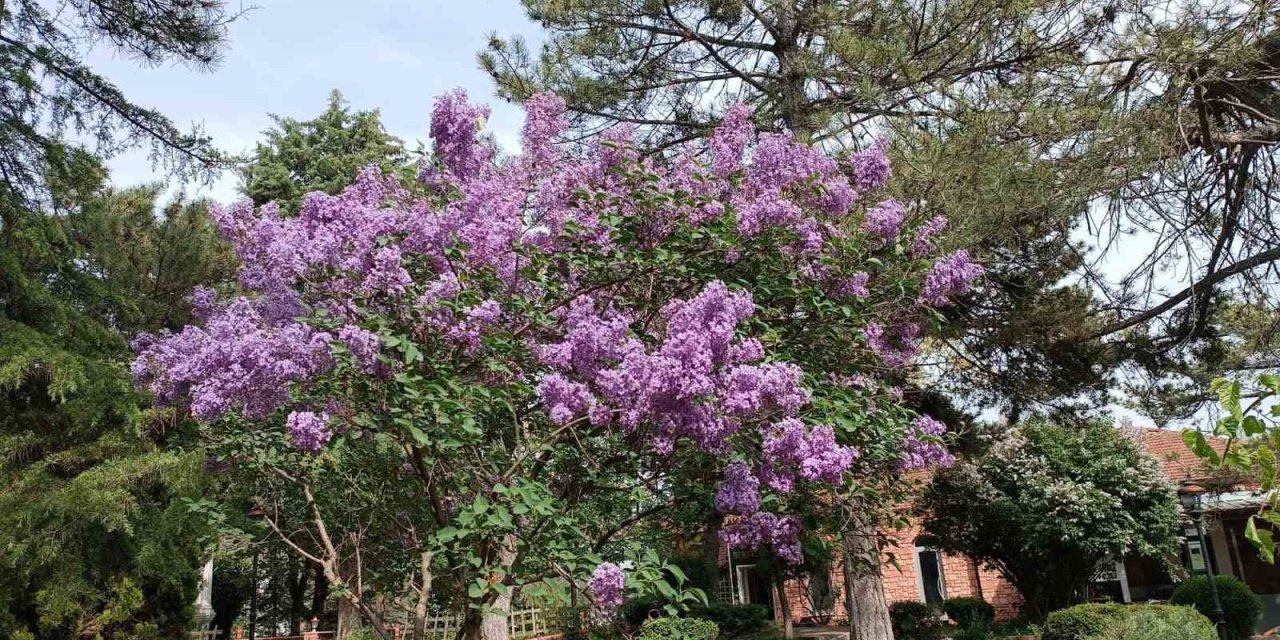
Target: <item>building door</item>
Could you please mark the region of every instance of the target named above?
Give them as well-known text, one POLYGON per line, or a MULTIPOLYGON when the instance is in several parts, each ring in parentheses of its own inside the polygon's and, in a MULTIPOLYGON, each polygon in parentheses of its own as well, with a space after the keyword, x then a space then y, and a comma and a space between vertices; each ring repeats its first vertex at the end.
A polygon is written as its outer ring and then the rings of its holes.
POLYGON ((736 569, 738 604, 756 604, 766 607, 770 612, 770 616, 773 616, 772 593, 771 586, 766 576, 756 570, 756 565, 738 565, 736 569))

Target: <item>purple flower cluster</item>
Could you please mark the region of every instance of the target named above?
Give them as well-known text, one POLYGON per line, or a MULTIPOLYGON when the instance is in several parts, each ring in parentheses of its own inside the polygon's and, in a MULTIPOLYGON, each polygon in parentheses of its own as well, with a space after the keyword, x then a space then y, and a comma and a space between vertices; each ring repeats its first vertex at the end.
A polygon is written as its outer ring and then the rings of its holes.
POLYGON ((940 466, 949 466, 954 463, 955 459, 942 443, 941 438, 947 431, 946 425, 928 416, 920 416, 909 427, 902 444, 902 453, 895 470, 901 471, 911 471, 940 466))
POLYGON ((917 228, 911 244, 911 250, 913 255, 920 256, 926 255, 933 250, 933 245, 934 237, 946 227, 948 221, 945 216, 935 216, 917 228))
POLYGON ((891 169, 890 162, 887 156, 887 139, 879 138, 870 148, 853 154, 850 158, 850 163, 854 177, 854 186, 861 192, 877 191, 883 188, 889 178, 891 169))
POLYGON ((625 589, 625 574, 615 563, 605 562, 596 566, 588 582, 588 591, 597 609, 603 612, 611 612, 616 610, 624 603, 625 589))
POLYGON ((338 333, 339 338, 351 353, 356 363, 366 371, 372 373, 378 370, 378 357, 381 347, 381 340, 378 335, 355 325, 348 325, 341 328, 338 333))
POLYGON ((866 216, 863 227, 867 233, 877 236, 886 241, 891 242, 896 239, 906 219, 905 207, 895 199, 887 199, 877 204, 866 212, 866 216))
POLYGON ((664 308, 665 332, 652 349, 628 333, 629 317, 611 312, 597 313, 590 301, 577 302, 567 314, 565 339, 542 346, 540 354, 544 362, 563 372, 544 377, 537 391, 552 420, 563 425, 577 416, 589 414, 592 424, 607 423, 616 413, 620 426, 629 431, 647 427, 651 446, 660 453, 670 453, 680 438, 688 438, 708 452, 722 452, 727 438, 741 428, 743 421, 772 411, 790 416, 810 401, 808 392, 801 386, 801 369, 786 363, 750 364, 764 354, 759 341, 735 338, 737 326, 754 312, 751 296, 714 280, 690 301, 674 300, 664 308))
POLYGON ((731 107, 725 114, 710 139, 709 145, 712 157, 712 169, 717 175, 726 176, 740 168, 748 144, 756 132, 751 121, 753 113, 751 108, 744 104, 738 104, 731 107))
POLYGON ((801 524, 798 517, 791 515, 782 515, 760 511, 726 526, 720 532, 721 541, 735 548, 752 549, 766 547, 786 563, 795 564, 803 563, 803 550, 800 541, 801 524))
POLYGON ((280 408, 288 398, 291 383, 306 380, 331 368, 330 335, 295 322, 267 325, 250 300, 239 298, 216 313, 205 327, 188 326, 175 335, 140 336, 133 346, 142 355, 131 364, 134 378, 150 389, 159 404, 174 404, 189 401, 191 414, 198 419, 213 419, 232 409, 252 418, 265 417, 280 408))
POLYGON ((796 477, 839 487, 843 482, 843 476, 858 455, 857 449, 836 444, 833 428, 826 426, 818 426, 808 430, 803 423, 793 418, 786 418, 774 424, 763 440, 763 459, 762 476, 765 483, 772 489, 781 493, 788 493, 792 491, 796 477))
POLYGON ((479 139, 478 135, 490 114, 488 107, 474 106, 468 103, 466 92, 458 88, 438 98, 432 112, 430 132, 435 154, 451 174, 464 181, 478 176, 489 168, 492 152, 479 139))
POLYGON ((832 289, 831 296, 838 298, 845 298, 849 297, 862 298, 867 297, 870 293, 867 286, 870 277, 867 272, 858 272, 842 280, 838 281, 832 289))
POLYGON ((714 504, 717 511, 724 514, 750 516, 760 510, 759 481, 751 471, 748 465, 742 462, 734 462, 727 466, 723 474, 723 479, 714 498, 714 504))
POLYGON ((917 303, 924 306, 935 307, 942 307, 951 303, 953 299, 968 292, 972 282, 984 273, 984 268, 972 262, 967 251, 958 250, 934 264, 926 274, 917 303))
POLYGON ((900 322, 887 327, 879 322, 866 323, 863 334, 868 348, 890 367, 902 367, 915 355, 920 345, 920 325, 914 322, 900 322))
POLYGON ((301 450, 314 453, 319 451, 325 446, 332 436, 332 431, 328 428, 329 416, 325 413, 318 413, 307 411, 294 411, 289 414, 286 421, 286 429, 296 447, 301 450))

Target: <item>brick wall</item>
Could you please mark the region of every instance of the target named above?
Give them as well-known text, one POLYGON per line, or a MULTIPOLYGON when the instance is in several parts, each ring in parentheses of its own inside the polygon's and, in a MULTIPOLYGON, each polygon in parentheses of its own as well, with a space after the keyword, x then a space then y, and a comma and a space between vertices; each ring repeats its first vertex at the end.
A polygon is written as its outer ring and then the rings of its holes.
MULTIPOLYGON (((942 562, 945 597, 981 596, 996 608, 997 619, 1006 620, 1016 616, 1022 600, 1016 589, 995 572, 979 568, 976 563, 963 556, 944 555, 942 562)), ((882 569, 886 598, 891 603, 901 601, 919 601, 923 600, 917 575, 918 569, 914 552, 914 543, 920 532, 919 522, 913 522, 911 526, 896 532, 882 553, 882 569)), ((803 583, 797 580, 790 580, 785 588, 793 616, 798 621, 803 622, 813 617, 803 583)), ((844 604, 843 568, 837 560, 832 569, 832 581, 841 591, 834 606, 833 619, 847 620, 844 604)))

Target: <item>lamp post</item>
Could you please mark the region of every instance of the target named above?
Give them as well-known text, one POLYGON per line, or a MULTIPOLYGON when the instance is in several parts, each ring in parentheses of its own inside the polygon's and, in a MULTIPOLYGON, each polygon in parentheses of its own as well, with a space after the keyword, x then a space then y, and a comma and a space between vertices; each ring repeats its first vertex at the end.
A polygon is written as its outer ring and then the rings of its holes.
POLYGON ((1179 499, 1187 513, 1191 518, 1194 524, 1207 579, 1213 603, 1213 609, 1211 617, 1220 640, 1226 640, 1225 617, 1218 591, 1213 567, 1209 555, 1203 527, 1203 521, 1204 509, 1202 504, 1201 497, 1205 490, 1201 487, 1188 480, 1182 483, 1179 490, 1179 499))
MULTIPOLYGON (((258 577, 259 555, 259 546, 256 540, 253 544, 253 553, 251 567, 251 579, 252 587, 250 597, 250 601, 248 625, 248 640, 256 640, 256 628, 257 600, 259 584, 258 577)), ((254 522, 259 522, 265 518, 267 514, 261 507, 254 505, 247 513, 248 518, 254 522)))

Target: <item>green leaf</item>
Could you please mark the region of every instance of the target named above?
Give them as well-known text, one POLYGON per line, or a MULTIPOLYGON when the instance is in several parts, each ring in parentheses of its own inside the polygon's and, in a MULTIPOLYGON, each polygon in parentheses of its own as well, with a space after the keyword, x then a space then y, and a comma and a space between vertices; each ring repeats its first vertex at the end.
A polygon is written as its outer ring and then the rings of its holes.
POLYGON ((1247 539, 1255 546, 1264 561, 1273 565, 1275 558, 1275 545, 1272 532, 1265 529, 1257 529, 1255 522, 1255 517, 1250 517, 1247 522, 1244 534, 1247 539))
POLYGON ((1221 460, 1218 455, 1208 444, 1204 434, 1197 430, 1190 429, 1183 431, 1182 436, 1185 444, 1199 457, 1208 461, 1213 465, 1219 465, 1221 460))
POLYGON ((1241 389, 1239 382, 1219 378, 1214 380, 1210 386, 1210 390, 1217 394, 1220 407, 1237 420, 1242 418, 1242 410, 1240 405, 1241 389))
POLYGON ((427 435, 423 430, 416 426, 409 426, 408 430, 414 441, 421 445, 426 445, 430 443, 430 441, 427 435))
POLYGON ((1245 417, 1242 423, 1242 425, 1245 435, 1250 437, 1262 434, 1266 429, 1265 425, 1260 419, 1255 416, 1250 415, 1245 417))

